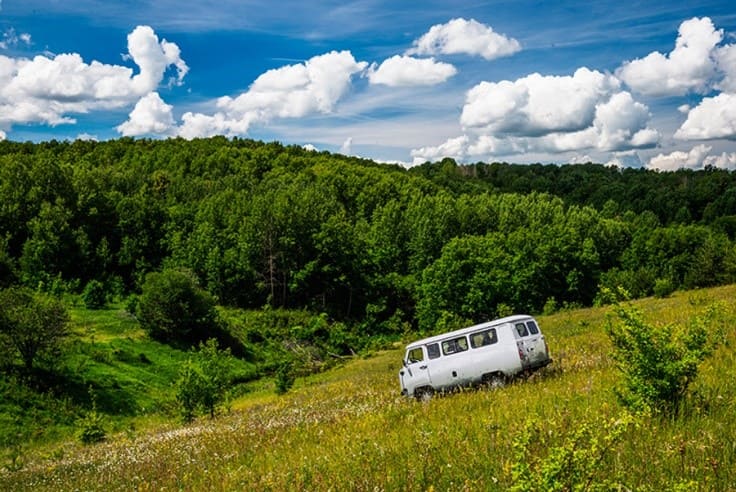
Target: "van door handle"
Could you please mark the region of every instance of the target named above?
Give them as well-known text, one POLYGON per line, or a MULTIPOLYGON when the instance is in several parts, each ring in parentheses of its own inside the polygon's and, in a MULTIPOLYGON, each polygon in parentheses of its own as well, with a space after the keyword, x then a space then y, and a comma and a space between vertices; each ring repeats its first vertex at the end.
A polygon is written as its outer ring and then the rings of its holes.
POLYGON ((418 367, 420 368, 418 369, 426 369, 427 367, 427 365, 423 365, 418 367))

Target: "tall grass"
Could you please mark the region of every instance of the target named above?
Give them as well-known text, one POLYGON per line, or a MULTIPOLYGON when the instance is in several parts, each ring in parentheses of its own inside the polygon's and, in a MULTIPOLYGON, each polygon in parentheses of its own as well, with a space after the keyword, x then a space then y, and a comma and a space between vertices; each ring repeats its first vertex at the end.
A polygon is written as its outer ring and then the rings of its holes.
MULTIPOLYGON (((0 472, 0 490, 494 490, 506 490, 515 485, 513 470, 520 438, 532 426, 538 433, 528 444, 525 457, 533 465, 545 462, 555 450, 572 443, 583 454, 590 440, 570 440, 583 425, 594 434, 624 414, 612 390, 619 376, 611 357, 611 345, 605 333, 606 307, 538 317, 556 362, 542 372, 501 389, 465 391, 420 403, 400 396, 397 375, 402 353, 401 349, 382 352, 310 378, 300 379, 290 393, 276 397, 268 386, 235 402, 231 413, 214 420, 203 419, 188 426, 161 428, 153 432, 115 435, 108 443, 85 447, 70 442, 52 456, 39 452, 29 457, 21 470, 0 472)), ((703 366, 690 396, 679 415, 639 417, 595 465, 588 489, 606 481, 622 490, 732 490, 736 473, 736 391, 734 350, 736 311, 730 303, 736 293, 736 286, 678 294, 668 299, 647 299, 636 303, 650 322, 683 322, 713 302, 721 302, 730 327, 719 349, 703 366)))

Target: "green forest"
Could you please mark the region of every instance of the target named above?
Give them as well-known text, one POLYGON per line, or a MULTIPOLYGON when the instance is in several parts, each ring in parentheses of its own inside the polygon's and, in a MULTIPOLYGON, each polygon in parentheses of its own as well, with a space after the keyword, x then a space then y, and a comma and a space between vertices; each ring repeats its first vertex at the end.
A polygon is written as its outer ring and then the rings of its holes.
POLYGON ((657 289, 693 288, 733 282, 736 274, 736 176, 725 170, 663 172, 584 165, 512 165, 503 163, 460 165, 449 159, 408 169, 298 147, 240 139, 215 138, 196 140, 133 140, 26 143, 0 142, 0 287, 19 284, 45 292, 82 292, 90 282, 101 282, 108 293, 121 296, 139 293, 147 273, 186 268, 219 305, 245 309, 284 308, 324 313, 362 336, 384 335, 406 330, 432 331, 441 320, 481 320, 511 311, 541 312, 544 308, 594 304, 602 287, 624 286, 634 297, 650 295, 657 289))
POLYGON ((169 411, 161 400, 187 397, 170 393, 122 398, 125 381, 102 370, 117 360, 152 371, 141 377, 161 391, 189 373, 176 373, 191 347, 217 359, 220 350, 238 359, 232 382, 248 383, 265 376, 277 378, 277 387, 287 392, 295 376, 317 372, 342 359, 395 342, 513 313, 544 314, 608 303, 607 293, 623 288, 634 298, 736 282, 736 174, 720 169, 668 172, 586 165, 459 164, 449 159, 408 169, 352 157, 245 139, 217 137, 205 139, 83 141, 31 143, 0 141, 0 394, 0 429, 41 428, 52 422, 74 422, 80 408, 135 415, 144 411, 169 411), (100 314, 110 333, 126 333, 140 325, 148 338, 142 342, 127 335, 112 343, 85 327, 107 306, 117 306, 130 317, 100 314), (161 346, 175 347, 178 355, 161 356, 161 346), (167 319, 156 308, 165 304, 171 308, 167 319), (203 344, 214 337, 220 347, 203 344))

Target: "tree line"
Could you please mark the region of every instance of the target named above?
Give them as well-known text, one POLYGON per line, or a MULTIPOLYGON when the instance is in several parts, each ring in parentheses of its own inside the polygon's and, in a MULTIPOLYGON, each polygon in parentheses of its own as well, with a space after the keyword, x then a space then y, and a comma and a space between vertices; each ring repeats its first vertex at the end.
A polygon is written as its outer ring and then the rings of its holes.
POLYGON ((485 319, 515 311, 539 312, 566 306, 594 304, 604 290, 622 287, 635 296, 734 282, 736 278, 736 176, 724 170, 663 172, 611 168, 598 165, 526 166, 497 163, 460 166, 450 159, 408 170, 363 159, 244 139, 217 137, 205 139, 81 141, 32 143, 0 142, 0 289, 21 284, 39 292, 82 292, 92 282, 122 296, 140 292, 148 273, 185 268, 220 305, 247 309, 294 308, 318 312, 350 325, 362 336, 389 335, 408 330, 435 331, 445 324, 485 319))

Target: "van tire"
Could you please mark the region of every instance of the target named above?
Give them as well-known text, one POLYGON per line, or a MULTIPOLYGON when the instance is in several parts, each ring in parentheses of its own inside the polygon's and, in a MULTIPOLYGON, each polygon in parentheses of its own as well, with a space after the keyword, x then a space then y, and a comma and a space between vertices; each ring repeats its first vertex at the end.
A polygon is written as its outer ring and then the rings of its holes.
POLYGON ((414 394, 417 401, 429 401, 434 394, 434 389, 430 386, 427 386, 415 389, 414 394))
POLYGON ((484 375, 482 380, 484 385, 491 389, 495 389, 504 387, 508 381, 506 376, 502 373, 492 373, 484 375))

